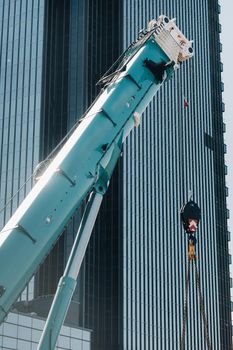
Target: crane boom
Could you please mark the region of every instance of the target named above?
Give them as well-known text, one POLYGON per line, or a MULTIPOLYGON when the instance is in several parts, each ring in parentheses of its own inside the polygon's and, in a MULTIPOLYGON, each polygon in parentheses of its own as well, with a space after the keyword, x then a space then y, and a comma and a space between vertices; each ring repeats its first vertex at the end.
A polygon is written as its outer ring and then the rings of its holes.
POLYGON ((57 240, 68 220, 79 206, 81 202, 93 189, 100 194, 104 193, 111 176, 112 170, 111 163, 114 163, 120 152, 124 141, 134 126, 138 124, 140 116, 164 81, 179 67, 179 63, 189 58, 194 54, 190 43, 175 25, 174 20, 170 20, 165 16, 160 16, 158 20, 151 21, 147 30, 141 31, 138 40, 130 46, 126 52, 118 70, 102 81, 105 85, 101 93, 88 112, 30 192, 0 233, 0 322, 4 319, 13 304, 40 264, 57 240))

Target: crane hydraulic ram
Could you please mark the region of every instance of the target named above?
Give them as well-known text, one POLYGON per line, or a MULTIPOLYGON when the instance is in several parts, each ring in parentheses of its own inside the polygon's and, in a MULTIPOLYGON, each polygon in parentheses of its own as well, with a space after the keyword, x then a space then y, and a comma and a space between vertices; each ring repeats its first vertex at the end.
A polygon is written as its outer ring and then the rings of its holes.
POLYGON ((102 82, 104 86, 100 94, 82 120, 12 217, 0 233, 0 322, 4 319, 13 304, 39 265, 55 243, 66 223, 85 197, 93 191, 98 194, 105 194, 113 169, 122 150, 122 144, 134 126, 138 124, 142 113, 164 81, 169 78, 182 61, 192 57, 193 53, 191 42, 187 40, 175 24, 175 20, 170 20, 165 16, 161 16, 156 20, 152 20, 147 29, 140 32, 138 40, 127 49, 119 66, 115 72, 103 78, 102 82))

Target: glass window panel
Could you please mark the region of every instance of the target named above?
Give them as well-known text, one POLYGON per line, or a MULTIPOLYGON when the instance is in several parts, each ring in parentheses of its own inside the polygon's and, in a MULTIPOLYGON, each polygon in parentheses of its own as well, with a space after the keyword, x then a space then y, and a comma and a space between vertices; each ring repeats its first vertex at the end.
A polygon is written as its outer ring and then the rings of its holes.
POLYGON ((78 339, 71 338, 71 348, 74 349, 78 349, 80 348, 81 350, 82 346, 82 341, 78 339))
POLYGON ((70 336, 71 332, 71 328, 70 327, 62 326, 61 330, 61 334, 63 335, 70 336))
POLYGON ((71 329, 71 337, 82 339, 82 331, 80 329, 72 328, 71 329))
POLYGON ((19 319, 18 320, 19 324, 23 325, 24 326, 31 327, 32 323, 32 318, 27 316, 21 315, 19 315, 19 319))
POLYGON ((91 350, 90 343, 88 342, 83 341, 82 350, 91 350))
POLYGON ((42 332, 39 330, 32 329, 32 341, 37 342, 39 342, 40 338, 42 332))
POLYGON ((16 339, 4 336, 3 337, 3 347, 5 347, 9 349, 17 349, 17 343, 16 339))
POLYGON ((31 350, 31 343, 23 340, 18 340, 17 346, 17 350, 31 350))
POLYGON ((90 339, 90 332, 83 330, 82 335, 82 339, 89 341, 90 339))
POLYGON ((59 336, 58 342, 58 346, 66 348, 69 348, 70 346, 70 338, 65 336, 59 336))
POLYGON ((17 325, 5 323, 4 326, 4 331, 3 329, 4 335, 9 336, 16 336, 17 334, 17 325))
POLYGON ((45 322, 39 319, 37 319, 33 318, 32 323, 32 327, 36 329, 42 330, 44 326, 44 324, 45 322))
POLYGON ((16 313, 10 312, 7 317, 6 321, 9 323, 17 323, 18 321, 18 314, 16 313))
POLYGON ((38 346, 38 344, 34 343, 32 343, 31 346, 31 350, 37 350, 38 346))
POLYGON ((19 326, 18 331, 18 337, 22 339, 29 340, 31 340, 31 328, 27 328, 25 327, 19 326))

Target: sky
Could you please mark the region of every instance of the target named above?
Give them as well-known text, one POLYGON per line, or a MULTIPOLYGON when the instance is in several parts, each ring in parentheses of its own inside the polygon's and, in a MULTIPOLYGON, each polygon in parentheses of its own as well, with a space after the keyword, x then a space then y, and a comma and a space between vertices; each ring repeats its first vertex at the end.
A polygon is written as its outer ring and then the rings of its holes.
MULTIPOLYGON (((230 211, 230 218, 228 222, 229 230, 232 235, 232 240, 229 245, 230 252, 233 256, 233 85, 232 87, 233 81, 233 23, 232 19, 233 15, 233 0, 219 0, 222 9, 220 17, 220 22, 222 26, 221 41, 223 45, 222 60, 224 66, 224 70, 222 74, 222 80, 224 83, 225 87, 223 96, 223 100, 225 104, 224 120, 226 124, 225 144, 227 145, 227 153, 225 158, 228 169, 228 174, 226 180, 226 184, 229 188, 229 196, 227 199, 227 204, 230 211)), ((231 267, 231 274, 233 277, 233 270, 231 267)))

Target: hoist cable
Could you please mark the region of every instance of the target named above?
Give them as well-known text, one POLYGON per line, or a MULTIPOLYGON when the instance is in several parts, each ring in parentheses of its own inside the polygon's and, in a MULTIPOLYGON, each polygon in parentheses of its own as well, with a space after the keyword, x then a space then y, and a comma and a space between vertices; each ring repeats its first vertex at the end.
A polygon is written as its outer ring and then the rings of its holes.
POLYGON ((212 347, 209 334, 208 327, 208 321, 207 316, 205 312, 204 302, 204 298, 201 291, 200 278, 200 277, 197 265, 195 259, 189 259, 188 262, 188 266, 186 274, 185 287, 185 298, 183 311, 183 315, 182 332, 180 346, 180 350, 185 350, 185 337, 188 318, 188 298, 190 286, 190 267, 192 260, 194 267, 195 271, 196 287, 198 293, 200 304, 200 310, 204 325, 204 338, 208 348, 208 350, 212 350, 212 347))
POLYGON ((200 281, 200 277, 196 262, 194 259, 194 263, 196 280, 197 289, 199 297, 200 303, 200 309, 203 320, 204 326, 204 335, 205 339, 208 349, 212 350, 212 346, 210 340, 208 329, 208 322, 207 317, 205 312, 204 303, 204 299, 201 290, 200 281))
POLYGON ((180 348, 180 350, 184 350, 185 348, 185 339, 186 327, 188 315, 188 299, 190 280, 190 260, 188 260, 188 266, 186 274, 185 287, 185 300, 183 312, 183 317, 182 332, 180 348))

